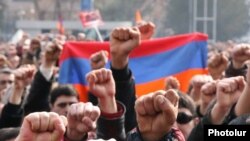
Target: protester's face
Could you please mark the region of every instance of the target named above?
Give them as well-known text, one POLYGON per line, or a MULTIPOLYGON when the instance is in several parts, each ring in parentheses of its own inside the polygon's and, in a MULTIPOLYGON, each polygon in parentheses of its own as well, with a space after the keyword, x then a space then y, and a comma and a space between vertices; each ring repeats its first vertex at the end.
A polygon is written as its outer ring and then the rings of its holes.
POLYGON ((195 119, 192 114, 188 109, 184 108, 179 108, 178 111, 178 116, 177 120, 175 124, 176 127, 181 130, 185 138, 187 139, 192 130, 196 124, 195 119))
POLYGON ((6 51, 9 57, 10 56, 14 56, 18 53, 17 52, 15 45, 9 45, 8 49, 6 51))
POLYGON ((30 48, 35 49, 39 48, 40 46, 40 42, 36 41, 38 42, 33 42, 30 44, 30 48))
POLYGON ((0 73, 0 90, 4 90, 5 89, 11 84, 14 82, 14 74, 10 74, 0 73))
POLYGON ((17 68, 20 63, 20 57, 16 55, 17 56, 15 56, 11 58, 10 59, 10 63, 12 64, 11 68, 13 69, 17 68))
POLYGON ((30 45, 26 43, 25 43, 22 48, 22 53, 24 54, 28 53, 30 49, 30 45))
POLYGON ((78 101, 78 100, 76 96, 61 96, 59 97, 58 97, 53 105, 52 104, 51 111, 54 112, 55 112, 59 114, 60 115, 62 115, 67 116, 67 112, 69 107, 70 107, 71 104, 79 102, 78 101))

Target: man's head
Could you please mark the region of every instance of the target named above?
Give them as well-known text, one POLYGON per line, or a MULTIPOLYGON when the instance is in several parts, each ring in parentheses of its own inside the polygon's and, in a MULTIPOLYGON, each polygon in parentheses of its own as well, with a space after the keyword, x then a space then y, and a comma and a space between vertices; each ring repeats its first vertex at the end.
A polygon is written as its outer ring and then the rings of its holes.
POLYGON ((5 69, 1 69, 0 72, 0 91, 4 90, 5 89, 11 84, 14 82, 15 77, 11 70, 7 68, 3 68, 5 69))
POLYGON ((71 104, 76 103, 79 101, 79 98, 77 93, 73 86, 69 85, 60 85, 52 89, 52 90, 50 94, 50 103, 51 111, 54 112, 58 113, 60 115, 65 115, 66 117, 68 109, 71 104))
POLYGON ((179 99, 178 115, 177 117, 176 124, 175 124, 182 132, 185 138, 187 139, 192 130, 198 122, 198 118, 196 117, 195 104, 192 98, 187 94, 181 93, 183 92, 178 91, 179 99))
POLYGON ((7 56, 7 57, 11 57, 17 55, 17 49, 15 44, 8 44, 5 51, 7 56))
POLYGON ((78 41, 85 41, 86 39, 86 35, 83 33, 78 33, 77 38, 78 41))

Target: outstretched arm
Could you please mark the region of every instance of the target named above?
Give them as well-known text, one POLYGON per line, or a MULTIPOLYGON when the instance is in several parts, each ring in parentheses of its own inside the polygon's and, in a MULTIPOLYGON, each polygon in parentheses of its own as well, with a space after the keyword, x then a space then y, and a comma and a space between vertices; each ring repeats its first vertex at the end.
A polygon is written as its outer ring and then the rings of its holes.
POLYGON ((104 69, 95 70, 88 73, 86 77, 89 83, 89 89, 98 99, 99 104, 97 105, 100 107, 101 111, 101 116, 98 121, 97 130, 97 137, 99 138, 108 139, 113 138, 120 141, 124 141, 126 137, 124 125, 124 118, 125 108, 122 103, 116 101, 115 96, 115 83, 111 71, 103 68, 104 69))
POLYGON ((135 115, 134 106, 136 98, 135 91, 135 83, 133 78, 132 77, 132 73, 130 69, 128 68, 129 54, 136 48, 140 45, 140 32, 138 28, 125 27, 123 28, 116 28, 112 31, 110 44, 111 58, 111 68, 115 82, 116 86, 116 99, 124 104, 126 108, 125 121, 125 125, 126 133, 132 129, 136 126, 136 122, 135 115))
POLYGON ((35 75, 34 80, 31 86, 29 94, 27 98, 27 101, 24 108, 25 110, 25 115, 26 115, 33 112, 44 111, 50 111, 49 102, 49 92, 50 92, 53 81, 52 82, 53 74, 53 70, 54 70, 57 59, 58 59, 62 49, 61 44, 60 44, 56 41, 54 42, 50 42, 47 44, 44 52, 42 52, 42 63, 39 69, 35 75))

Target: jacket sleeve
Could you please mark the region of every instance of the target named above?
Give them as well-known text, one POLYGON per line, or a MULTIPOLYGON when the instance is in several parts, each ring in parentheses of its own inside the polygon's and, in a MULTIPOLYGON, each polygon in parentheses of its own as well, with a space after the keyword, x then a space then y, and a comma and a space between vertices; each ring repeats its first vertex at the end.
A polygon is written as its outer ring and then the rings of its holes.
POLYGON ((132 76, 132 72, 127 65, 124 69, 120 70, 115 69, 111 67, 111 68, 116 85, 116 99, 124 104, 126 108, 125 119, 125 129, 126 133, 135 128, 137 124, 136 121, 135 109, 134 108, 136 99, 135 88, 135 82, 132 76))
POLYGON ((40 71, 39 69, 35 75, 33 82, 31 86, 29 94, 27 98, 27 100, 25 104, 24 109, 25 115, 30 114, 28 113, 43 111, 48 111, 50 110, 49 105, 49 93, 52 85, 52 81, 47 81, 40 71))
MULTIPOLYGON (((167 134, 162 137, 159 141, 185 141, 185 139, 183 135, 180 130, 176 128, 172 128, 167 134)), ((144 141, 138 128, 134 128, 134 129, 130 131, 127 135, 127 141, 144 141)))
POLYGON ((21 125, 23 117, 23 109, 21 107, 21 103, 20 105, 10 104, 12 103, 7 103, 3 108, 2 113, 0 119, 0 128, 11 127, 19 127, 21 125))
POLYGON ((97 122, 97 138, 99 138, 107 140, 113 138, 117 140, 118 141, 125 141, 126 139, 126 135, 124 125, 124 121, 125 107, 122 103, 118 102, 117 101, 118 112, 113 114, 104 113, 102 112, 100 117, 97 122))
POLYGON ((238 69, 235 69, 233 66, 232 61, 230 61, 230 63, 228 67, 225 72, 225 77, 227 77, 228 79, 228 77, 243 76, 245 77, 247 71, 247 67, 245 64, 242 68, 238 69))
MULTIPOLYGON (((190 134, 188 138, 188 141, 204 141, 204 130, 205 130, 204 126, 207 125, 213 125, 212 121, 211 120, 211 109, 201 120, 193 129, 190 134)), ((235 117, 236 119, 236 116, 234 112, 235 107, 236 103, 231 107, 231 108, 229 113, 227 114, 222 123, 222 125, 228 125, 230 121, 232 121, 235 117)))

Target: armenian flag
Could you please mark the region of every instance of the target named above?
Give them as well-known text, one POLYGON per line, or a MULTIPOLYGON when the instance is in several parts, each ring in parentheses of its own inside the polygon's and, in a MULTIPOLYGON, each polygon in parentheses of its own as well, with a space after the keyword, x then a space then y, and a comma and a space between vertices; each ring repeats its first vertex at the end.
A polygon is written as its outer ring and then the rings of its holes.
MULTIPOLYGON (((180 81, 181 85, 181 90, 185 92, 188 90, 189 81, 193 75, 200 74, 207 74, 207 40, 208 38, 206 34, 196 32, 192 33, 178 35, 142 41, 141 45, 132 51, 130 55, 129 66, 133 73, 133 77, 135 78, 136 86, 136 91, 137 97, 160 89, 164 89, 164 81, 166 77, 171 76, 175 76, 180 81)), ((81 101, 87 101, 87 87, 88 85, 86 81, 85 76, 91 69, 89 59, 92 54, 98 51, 103 50, 109 51, 109 42, 67 42, 64 46, 60 60, 59 83, 64 84, 73 84, 76 86, 77 90, 81 92, 80 97, 81 101)))

